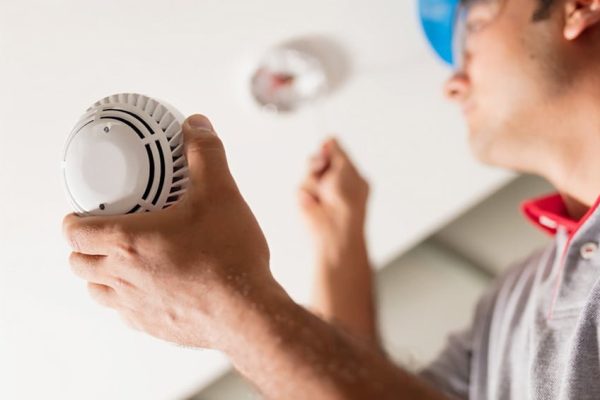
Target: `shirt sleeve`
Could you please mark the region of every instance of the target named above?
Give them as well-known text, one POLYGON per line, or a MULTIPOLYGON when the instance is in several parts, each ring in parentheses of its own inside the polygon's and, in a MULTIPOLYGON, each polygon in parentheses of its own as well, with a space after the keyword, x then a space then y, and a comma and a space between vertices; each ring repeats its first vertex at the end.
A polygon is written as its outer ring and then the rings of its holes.
POLYGON ((510 322, 505 321, 506 315, 506 305, 509 299, 515 296, 530 296, 524 292, 517 287, 529 287, 525 283, 531 281, 534 277, 538 268, 540 257, 551 257, 556 248, 553 243, 547 247, 535 252, 524 260, 517 263, 496 280, 479 300, 476 307, 471 324, 467 329, 449 336, 445 347, 436 359, 428 366, 419 373, 420 377, 437 389, 454 398, 461 399, 478 398, 487 385, 490 378, 488 369, 489 359, 489 348, 493 347, 492 326, 502 326, 510 322))
POLYGON ((473 335, 471 327, 462 331, 449 336, 445 348, 433 362, 419 373, 420 377, 437 389, 450 396, 457 399, 468 399, 469 396, 473 335))

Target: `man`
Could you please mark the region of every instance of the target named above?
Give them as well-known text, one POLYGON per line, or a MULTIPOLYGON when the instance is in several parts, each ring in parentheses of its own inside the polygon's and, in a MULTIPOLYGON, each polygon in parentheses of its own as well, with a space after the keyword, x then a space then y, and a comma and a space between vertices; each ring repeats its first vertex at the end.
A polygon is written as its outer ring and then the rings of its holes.
MULTIPOLYGON (((600 185, 600 0, 469 0, 459 5, 447 0, 458 23, 454 36, 461 50, 448 57, 449 44, 435 48, 458 67, 445 92, 463 106, 474 154, 485 163, 546 176, 562 194, 529 203, 525 212, 556 238, 552 245, 516 266, 481 299, 471 328, 453 338, 438 359, 417 377, 394 365, 378 349, 372 309, 367 257, 362 234, 367 186, 337 142, 328 142, 313 162, 300 196, 321 253, 318 306, 325 319, 320 319, 293 302, 269 273, 269 249, 260 229, 229 172, 223 146, 207 118, 195 114, 184 125, 191 184, 188 194, 176 205, 162 212, 104 218, 67 216, 63 227, 74 250, 70 260, 74 273, 88 281, 91 295, 100 303, 116 309, 131 326, 163 339, 189 346, 219 349, 229 356, 234 365, 269 398, 288 399, 529 399, 600 399, 600 360, 599 345, 600 289, 596 283, 600 274, 600 213, 595 202, 600 185), (343 267, 354 276, 344 287, 330 283, 343 267), (343 306, 348 300, 357 305, 356 315, 343 306), (347 287, 354 287, 359 300, 352 299, 347 287)), ((438 7, 425 14, 428 33, 433 38, 430 21, 446 14, 447 9, 438 7)))

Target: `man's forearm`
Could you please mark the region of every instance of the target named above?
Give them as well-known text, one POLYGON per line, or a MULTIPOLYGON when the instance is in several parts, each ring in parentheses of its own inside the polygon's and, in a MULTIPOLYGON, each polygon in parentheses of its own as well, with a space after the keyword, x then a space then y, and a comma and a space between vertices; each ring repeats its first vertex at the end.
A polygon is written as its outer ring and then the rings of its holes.
POLYGON ((257 386, 260 391, 268 398, 293 400, 298 399, 446 399, 442 395, 427 386, 415 376, 398 368, 373 347, 356 340, 349 335, 319 319, 292 301, 278 285, 272 290, 261 293, 258 299, 252 295, 238 301, 243 310, 238 313, 229 330, 233 335, 224 349, 238 370, 257 386))
POLYGON ((373 272, 369 260, 364 235, 356 234, 342 246, 331 246, 331 248, 322 250, 317 261, 314 286, 314 298, 315 310, 325 319, 341 326, 353 335, 374 345, 379 347, 379 342, 373 284, 373 272))

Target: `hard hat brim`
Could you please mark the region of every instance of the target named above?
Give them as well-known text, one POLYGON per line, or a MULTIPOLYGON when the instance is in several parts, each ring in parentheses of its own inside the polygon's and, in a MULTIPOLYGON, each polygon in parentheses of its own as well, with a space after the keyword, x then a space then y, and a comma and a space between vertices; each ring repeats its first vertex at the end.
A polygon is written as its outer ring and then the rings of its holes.
POLYGON ((454 65, 453 47, 455 23, 458 10, 460 4, 460 0, 418 0, 419 7, 419 15, 422 27, 429 43, 438 56, 449 65, 454 65))

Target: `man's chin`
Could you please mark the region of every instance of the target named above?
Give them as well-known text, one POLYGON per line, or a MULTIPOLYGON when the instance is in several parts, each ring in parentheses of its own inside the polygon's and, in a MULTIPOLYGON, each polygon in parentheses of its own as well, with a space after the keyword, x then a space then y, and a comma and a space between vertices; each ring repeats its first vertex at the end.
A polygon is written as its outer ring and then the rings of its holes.
POLYGON ((481 131, 474 130, 471 125, 469 128, 469 145, 471 152, 475 159, 484 164, 491 166, 496 166, 497 164, 493 161, 492 157, 492 144, 488 137, 481 131))

